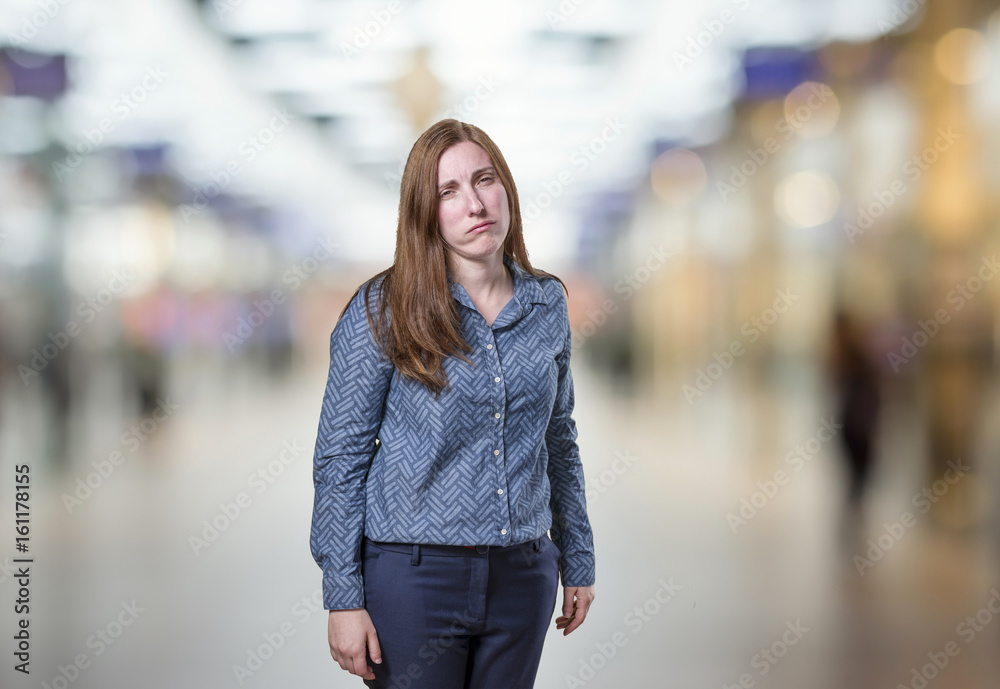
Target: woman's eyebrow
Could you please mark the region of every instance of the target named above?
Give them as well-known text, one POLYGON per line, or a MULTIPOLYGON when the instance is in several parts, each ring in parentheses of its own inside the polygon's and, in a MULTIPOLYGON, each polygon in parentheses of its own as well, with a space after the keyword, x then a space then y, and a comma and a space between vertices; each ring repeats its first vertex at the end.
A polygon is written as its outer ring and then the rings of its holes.
MULTIPOLYGON (((489 172, 494 170, 493 166, 489 166, 475 170, 472 174, 473 178, 484 172, 489 172)), ((440 190, 452 184, 456 183, 456 180, 452 179, 445 182, 439 185, 438 189, 440 190)))

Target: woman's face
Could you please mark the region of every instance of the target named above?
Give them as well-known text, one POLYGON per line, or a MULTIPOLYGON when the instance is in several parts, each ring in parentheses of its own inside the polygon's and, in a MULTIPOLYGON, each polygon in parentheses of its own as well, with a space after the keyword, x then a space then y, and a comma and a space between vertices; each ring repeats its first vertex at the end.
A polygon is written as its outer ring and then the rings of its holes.
POLYGON ((470 259, 481 259, 501 250, 509 229, 510 215, 506 191, 498 176, 486 151, 477 143, 466 141, 451 146, 442 153, 438 166, 438 223, 444 243, 457 254, 470 259))

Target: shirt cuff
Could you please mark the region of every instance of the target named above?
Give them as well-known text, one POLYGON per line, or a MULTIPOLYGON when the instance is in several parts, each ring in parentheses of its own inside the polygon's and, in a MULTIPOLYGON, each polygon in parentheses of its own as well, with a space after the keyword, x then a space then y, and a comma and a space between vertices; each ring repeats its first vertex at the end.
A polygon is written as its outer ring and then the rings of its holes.
POLYGON ((560 575, 563 587, 576 587, 591 586, 595 584, 595 559, 594 554, 585 552, 560 557, 560 575))
POLYGON ((329 610, 364 608, 364 589, 361 575, 345 576, 340 576, 324 571, 323 582, 323 592, 324 608, 329 610))

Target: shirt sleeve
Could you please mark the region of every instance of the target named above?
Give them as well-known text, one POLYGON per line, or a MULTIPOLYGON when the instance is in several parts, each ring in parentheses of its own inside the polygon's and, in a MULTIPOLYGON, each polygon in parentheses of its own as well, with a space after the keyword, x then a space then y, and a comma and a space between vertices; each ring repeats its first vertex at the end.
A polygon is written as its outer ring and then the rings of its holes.
POLYGON ((576 438, 578 434, 572 414, 575 402, 573 381, 570 366, 572 339, 566 302, 563 297, 562 304, 565 333, 563 350, 557 355, 558 379, 556 398, 546 433, 548 456, 547 472, 551 486, 550 505, 552 514, 551 539, 561 551, 560 568, 563 586, 589 586, 595 584, 595 559, 592 530, 587 513, 584 475, 576 438))
MULTIPOLYGON (((364 607, 360 549, 364 532, 366 484, 368 471, 376 448, 374 442, 381 425, 385 401, 394 367, 378 348, 367 321, 364 292, 362 287, 333 329, 330 342, 330 366, 321 411, 314 455, 314 498, 310 543, 312 555, 322 571, 324 608, 331 610, 364 607)), ((371 297, 373 316, 377 299, 377 288, 373 287, 371 297)))

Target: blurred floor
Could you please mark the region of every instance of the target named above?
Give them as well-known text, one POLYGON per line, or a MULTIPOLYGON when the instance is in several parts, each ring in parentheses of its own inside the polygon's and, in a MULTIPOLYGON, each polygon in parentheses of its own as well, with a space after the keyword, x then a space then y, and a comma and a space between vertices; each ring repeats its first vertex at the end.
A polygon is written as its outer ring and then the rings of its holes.
MULTIPOLYGON (((743 524, 728 518, 782 466, 787 451, 814 435, 828 413, 818 382, 806 375, 787 376, 798 387, 767 393, 735 372, 688 406, 675 383, 663 383, 659 396, 626 398, 606 387, 578 354, 574 359, 578 423, 598 559, 597 599, 586 624, 567 638, 552 627, 537 680, 538 688, 581 686, 887 688, 984 689, 1000 686, 999 631, 988 608, 980 614, 981 632, 959 624, 985 607, 999 584, 996 554, 981 532, 957 535, 933 526, 929 516, 920 517, 863 576, 837 545, 842 480, 835 442, 826 443, 743 524)), ((322 362, 293 369, 291 376, 275 385, 249 369, 206 361, 173 365, 164 401, 178 406, 134 451, 112 426, 121 402, 95 392, 72 426, 70 472, 37 475, 33 506, 32 675, 29 683, 12 671, 9 626, 3 630, 3 687, 188 687, 363 686, 329 659, 325 613, 317 603, 321 576, 308 551, 312 498, 311 457, 326 369, 322 362), (67 508, 60 497, 117 448, 125 458, 80 504, 67 508), (215 521, 219 533, 206 532, 206 523, 215 521), (70 666, 83 653, 82 671, 70 666)), ((898 520, 922 482, 912 424, 889 411, 867 538, 880 535, 882 523, 898 520)), ((4 457, 32 457, 43 451, 24 440, 51 426, 40 399, 9 388, 2 401, 4 457)), ((14 586, 9 575, 0 583, 5 611, 13 606, 14 586)), ((10 502, 3 500, 2 524, 12 524, 10 502)))

